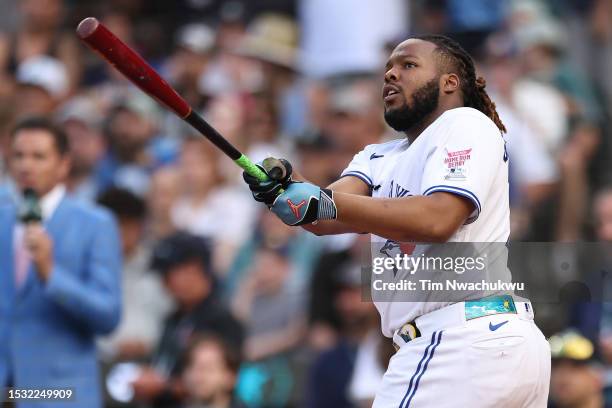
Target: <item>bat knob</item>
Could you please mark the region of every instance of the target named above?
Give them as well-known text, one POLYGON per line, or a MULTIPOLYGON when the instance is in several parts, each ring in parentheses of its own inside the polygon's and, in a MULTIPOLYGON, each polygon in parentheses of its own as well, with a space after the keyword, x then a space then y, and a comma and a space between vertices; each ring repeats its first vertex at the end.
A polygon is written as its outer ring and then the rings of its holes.
POLYGON ((96 31, 100 23, 96 18, 92 17, 88 17, 81 21, 78 26, 76 30, 78 35, 82 40, 88 37, 96 31))
POLYGON ((262 166, 271 179, 278 181, 286 180, 291 175, 292 169, 291 165, 288 161, 281 159, 274 158, 270 157, 265 159, 262 163, 262 166))

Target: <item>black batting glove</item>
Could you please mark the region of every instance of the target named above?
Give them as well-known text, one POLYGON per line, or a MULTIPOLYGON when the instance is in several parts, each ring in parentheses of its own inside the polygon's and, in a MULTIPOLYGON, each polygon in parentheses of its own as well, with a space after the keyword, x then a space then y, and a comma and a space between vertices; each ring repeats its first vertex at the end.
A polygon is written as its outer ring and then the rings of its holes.
POLYGON ((278 159, 270 157, 256 164, 262 171, 268 175, 269 179, 265 181, 261 181, 243 171, 243 178, 249 187, 255 200, 264 203, 269 206, 271 206, 283 188, 284 189, 291 183, 292 165, 285 159, 278 159))

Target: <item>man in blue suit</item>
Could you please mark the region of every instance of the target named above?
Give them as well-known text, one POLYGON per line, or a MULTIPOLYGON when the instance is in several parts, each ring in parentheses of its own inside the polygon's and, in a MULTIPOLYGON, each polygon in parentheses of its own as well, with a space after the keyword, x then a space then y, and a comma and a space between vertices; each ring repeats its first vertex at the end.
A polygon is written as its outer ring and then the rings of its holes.
POLYGON ((0 204, 0 388, 9 385, 20 389, 73 388, 72 402, 19 401, 18 408, 101 407, 102 403, 94 339, 96 335, 109 333, 117 326, 121 312, 120 278, 121 259, 118 229, 111 215, 100 208, 78 203, 66 196, 63 182, 70 167, 67 137, 44 118, 30 118, 18 124, 12 133, 10 164, 11 174, 19 190, 32 189, 40 199, 42 222, 20 222, 20 209, 24 208, 23 197, 16 203, 11 202, 0 204))

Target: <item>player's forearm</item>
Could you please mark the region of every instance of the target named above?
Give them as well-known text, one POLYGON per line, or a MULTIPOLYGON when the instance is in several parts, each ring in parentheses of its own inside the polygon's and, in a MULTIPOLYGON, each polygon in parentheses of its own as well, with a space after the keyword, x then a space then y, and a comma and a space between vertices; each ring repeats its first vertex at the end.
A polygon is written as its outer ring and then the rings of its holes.
POLYGON ((463 214, 449 213, 446 206, 435 196, 418 196, 402 198, 375 198, 339 193, 334 193, 334 200, 337 206, 338 214, 338 221, 346 224, 359 231, 365 231, 400 242, 446 242, 455 232, 465 220, 463 214))

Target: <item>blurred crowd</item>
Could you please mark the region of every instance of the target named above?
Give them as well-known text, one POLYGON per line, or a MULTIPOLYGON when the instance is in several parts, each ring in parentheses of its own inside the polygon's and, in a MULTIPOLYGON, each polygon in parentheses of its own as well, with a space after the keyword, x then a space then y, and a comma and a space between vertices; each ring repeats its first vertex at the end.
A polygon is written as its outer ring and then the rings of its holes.
MULTIPOLYGON (((119 222, 123 260, 123 314, 117 330, 97 342, 108 406, 205 407, 368 407, 393 349, 380 333, 376 311, 370 303, 361 301, 361 254, 368 244, 368 236, 317 237, 286 226, 252 198, 241 177, 241 170, 183 122, 149 98, 78 41, 73 29, 83 17, 96 16, 114 33, 137 50, 216 129, 255 162, 270 156, 288 158, 306 179, 323 186, 335 180, 353 156, 366 145, 400 137, 385 125, 382 115, 381 89, 384 61, 396 44, 414 33, 444 33, 459 41, 473 56, 506 127, 510 169, 512 240, 545 242, 612 241, 612 76, 612 2, 608 0, 181 0, 0 0, 0 201, 10 199, 14 186, 9 175, 11 127, 23 117, 49 116, 66 132, 70 143, 71 169, 65 184, 72 197, 109 208, 119 222)), ((552 371, 562 377, 561 386, 551 387, 551 402, 556 408, 597 406, 612 379, 606 380, 606 364, 612 364, 612 311, 600 303, 573 309, 549 326, 548 336, 571 325, 582 331, 580 341, 594 349, 585 359, 561 353, 552 371), (579 326, 588 312, 592 331, 579 326)))

